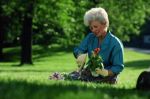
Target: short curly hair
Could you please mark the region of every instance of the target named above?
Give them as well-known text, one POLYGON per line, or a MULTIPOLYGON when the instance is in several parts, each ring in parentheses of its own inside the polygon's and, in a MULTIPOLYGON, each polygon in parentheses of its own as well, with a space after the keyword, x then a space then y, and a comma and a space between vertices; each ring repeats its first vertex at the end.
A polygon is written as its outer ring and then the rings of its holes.
POLYGON ((110 27, 109 26, 109 22, 108 15, 104 8, 99 7, 97 8, 92 8, 85 13, 84 18, 84 24, 87 26, 89 26, 91 21, 95 21, 95 20, 100 22, 102 24, 106 25, 106 28, 110 27))

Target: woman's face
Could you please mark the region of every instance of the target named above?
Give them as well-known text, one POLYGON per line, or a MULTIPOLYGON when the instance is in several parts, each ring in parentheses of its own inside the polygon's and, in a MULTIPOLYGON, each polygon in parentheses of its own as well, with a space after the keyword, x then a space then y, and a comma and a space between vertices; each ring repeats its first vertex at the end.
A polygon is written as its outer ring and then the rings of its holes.
POLYGON ((90 24, 90 29, 97 37, 104 36, 105 36, 106 32, 105 31, 105 25, 104 25, 97 21, 91 21, 90 24))

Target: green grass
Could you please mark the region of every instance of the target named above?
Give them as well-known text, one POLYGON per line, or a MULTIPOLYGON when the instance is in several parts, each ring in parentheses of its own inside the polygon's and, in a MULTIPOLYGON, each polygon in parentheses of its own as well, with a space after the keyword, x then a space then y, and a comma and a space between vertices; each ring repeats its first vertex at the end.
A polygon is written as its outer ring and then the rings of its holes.
POLYGON ((76 63, 72 53, 70 49, 63 49, 58 47, 54 47, 45 49, 37 46, 34 46, 33 51, 33 57, 34 65, 25 65, 20 67, 16 65, 20 64, 19 63, 19 53, 20 49, 18 48, 9 48, 4 50, 5 54, 4 58, 4 62, 0 62, 0 99, 70 99, 68 98, 75 99, 148 99, 150 96, 150 92, 140 91, 134 89, 136 84, 136 81, 139 75, 143 70, 147 69, 150 65, 150 54, 146 54, 137 52, 131 50, 125 49, 125 68, 121 74, 120 74, 118 83, 116 85, 102 84, 94 83, 90 83, 78 81, 59 81, 49 80, 49 75, 53 73, 54 72, 70 72, 77 69, 76 63))

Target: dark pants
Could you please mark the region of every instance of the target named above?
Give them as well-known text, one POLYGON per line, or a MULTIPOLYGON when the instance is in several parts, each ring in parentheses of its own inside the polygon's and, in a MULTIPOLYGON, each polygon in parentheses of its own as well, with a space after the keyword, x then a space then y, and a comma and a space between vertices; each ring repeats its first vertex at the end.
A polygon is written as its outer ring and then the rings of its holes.
POLYGON ((89 72, 91 71, 87 69, 83 69, 80 73, 75 71, 75 72, 70 73, 70 75, 74 75, 72 77, 76 79, 76 77, 78 81, 79 80, 89 82, 105 83, 113 84, 117 83, 117 75, 113 76, 104 77, 100 76, 96 77, 92 76, 91 72, 89 72), (78 77, 79 76, 81 77, 78 77))

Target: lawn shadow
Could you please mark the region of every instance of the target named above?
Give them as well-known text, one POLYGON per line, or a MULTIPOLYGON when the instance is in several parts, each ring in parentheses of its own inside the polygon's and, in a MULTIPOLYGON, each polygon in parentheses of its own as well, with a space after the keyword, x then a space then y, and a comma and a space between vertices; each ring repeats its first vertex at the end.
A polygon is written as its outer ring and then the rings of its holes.
POLYGON ((150 68, 150 60, 137 60, 135 61, 127 62, 125 63, 125 67, 127 67, 137 69, 145 69, 150 68))
MULTIPOLYGON (((1 84, 0 91, 0 99, 65 99, 69 98, 74 99, 82 99, 80 98, 89 99, 101 99, 99 98, 106 99, 111 99, 115 98, 118 99, 122 99, 122 98, 126 99, 130 97, 132 98, 136 96, 140 98, 138 99, 141 99, 141 97, 145 99, 149 99, 147 98, 150 97, 150 91, 144 92, 133 89, 117 88, 111 87, 105 86, 107 87, 99 87, 95 88, 91 86, 90 88, 88 85, 88 87, 82 84, 78 85, 73 83, 68 84, 64 82, 62 83, 53 82, 53 84, 49 84, 45 85, 44 84, 28 83, 25 81, 14 81, 10 80, 12 81, 5 81, 7 82, 0 81, 0 86, 1 84)), ((48 82, 51 83, 51 82, 52 81, 48 82)))
POLYGON ((16 73, 19 72, 17 73, 22 72, 20 73, 25 72, 32 72, 37 73, 35 72, 39 73, 44 72, 42 73, 49 72, 53 72, 50 70, 38 70, 32 69, 20 70, 22 69, 18 70, 17 69, 15 70, 11 69, 13 70, 9 69, 0 69, 0 72, 12 72, 16 73))
POLYGON ((34 49, 33 52, 33 60, 36 60, 42 58, 51 56, 62 55, 66 53, 72 53, 73 52, 73 48, 75 47, 71 46, 70 46, 66 48, 61 46, 56 46, 54 47, 49 48, 45 48, 41 47, 40 49, 34 49), (63 52, 63 54, 58 53, 60 52, 63 52))
POLYGON ((18 62, 16 61, 20 60, 20 47, 15 47, 17 48, 12 48, 3 53, 3 57, 1 61, 4 62, 18 62))
MULTIPOLYGON (((73 51, 74 46, 69 46, 66 48, 62 46, 56 46, 46 47, 38 46, 34 46, 32 49, 32 59, 35 60, 37 59, 46 57, 51 56, 57 55, 58 51, 59 52, 69 53, 73 51)), ((1 61, 4 62, 16 62, 20 60, 21 52, 21 51, 20 47, 15 47, 17 48, 11 48, 4 53, 3 58, 1 61)))

